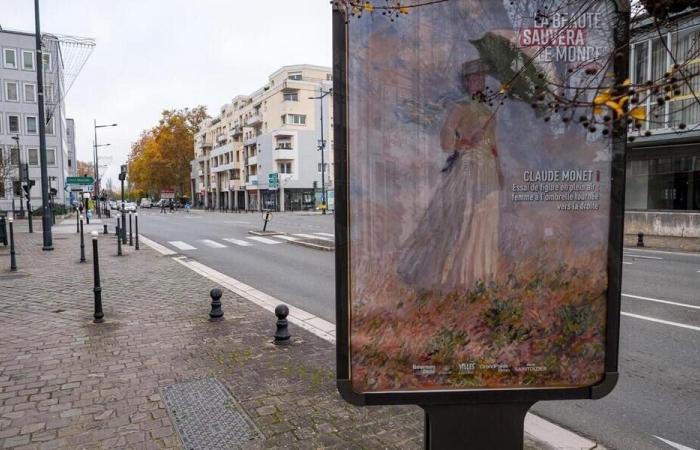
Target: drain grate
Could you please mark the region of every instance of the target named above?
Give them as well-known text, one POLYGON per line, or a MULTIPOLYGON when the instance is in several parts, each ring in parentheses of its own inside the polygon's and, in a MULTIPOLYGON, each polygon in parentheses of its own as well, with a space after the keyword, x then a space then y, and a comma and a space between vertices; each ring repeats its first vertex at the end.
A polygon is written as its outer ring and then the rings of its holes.
POLYGON ((240 448, 244 444, 261 437, 260 433, 242 409, 221 383, 214 379, 205 379, 175 384, 163 387, 161 391, 163 399, 186 450, 224 450, 240 448))

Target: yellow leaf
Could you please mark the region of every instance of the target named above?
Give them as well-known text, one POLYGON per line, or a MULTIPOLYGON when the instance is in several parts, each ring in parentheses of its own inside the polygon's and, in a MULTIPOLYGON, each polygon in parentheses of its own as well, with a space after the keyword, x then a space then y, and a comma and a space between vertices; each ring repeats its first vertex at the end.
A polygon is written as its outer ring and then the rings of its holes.
POLYGON ((604 91, 596 96, 593 100, 593 104, 596 105, 602 105, 611 100, 611 96, 609 92, 608 91, 604 91))
POLYGON ((409 8, 404 6, 403 7, 399 7, 399 12, 403 14, 408 14, 409 12, 409 8))
POLYGON ((367 12, 372 12, 374 11, 374 7, 371 2, 367 1, 364 4, 364 10, 369 11, 367 12))
POLYGON ((594 106, 592 109, 593 114, 596 115, 600 115, 604 113, 604 111, 602 107, 598 106, 594 106))
POLYGON ((623 110, 619 104, 613 101, 608 101, 604 104, 613 110, 615 111, 617 117, 621 117, 624 113, 623 110))
POLYGON ((646 120, 646 111, 645 107, 637 106, 630 111, 630 117, 634 119, 639 121, 643 121, 646 120))
POLYGON ((623 82, 623 86, 629 86, 631 84, 631 80, 629 78, 627 79, 623 82))

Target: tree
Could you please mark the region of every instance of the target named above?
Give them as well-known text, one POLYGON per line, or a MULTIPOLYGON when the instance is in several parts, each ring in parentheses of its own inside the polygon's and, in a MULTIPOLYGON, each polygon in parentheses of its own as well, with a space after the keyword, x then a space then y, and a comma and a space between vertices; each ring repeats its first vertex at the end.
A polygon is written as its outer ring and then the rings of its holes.
MULTIPOLYGON (((9 149, 7 152, 1 149, 0 150, 0 197, 3 197, 5 192, 7 181, 11 179, 18 165, 13 164, 9 149)), ((11 192, 15 193, 11 186, 10 188, 11 192)))
POLYGON ((204 106, 199 106, 192 109, 187 108, 163 111, 158 124, 152 128, 143 132, 139 138, 132 146, 128 162, 129 168, 129 180, 134 191, 140 191, 153 196, 164 188, 174 188, 183 193, 189 184, 192 154, 194 146, 194 135, 198 132, 200 123, 205 119, 209 117, 204 106))
POLYGON ((94 165, 92 162, 78 161, 77 162, 77 172, 76 172, 78 176, 90 176, 94 177, 95 173, 94 169, 94 165))

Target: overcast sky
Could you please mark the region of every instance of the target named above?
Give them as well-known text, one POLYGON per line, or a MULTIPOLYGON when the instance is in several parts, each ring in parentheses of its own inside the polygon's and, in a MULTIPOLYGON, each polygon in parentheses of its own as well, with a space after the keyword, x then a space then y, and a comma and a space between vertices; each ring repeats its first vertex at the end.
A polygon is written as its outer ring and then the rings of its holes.
MULTIPOLYGON (((331 9, 329 0, 41 0, 42 32, 90 37, 96 40, 96 46, 65 100, 67 116, 75 119, 78 160, 92 161, 93 117, 101 124, 117 122, 119 127, 98 130, 98 143, 111 143, 100 151, 113 156, 112 166, 101 179, 113 178, 116 185, 118 168, 126 160, 130 146, 142 131, 155 125, 163 109, 206 105, 212 115, 235 95, 250 93, 266 82, 267 76, 283 65, 306 63, 328 66, 332 65, 331 9)), ((0 0, 0 24, 3 28, 34 32, 33 0, 0 0)))

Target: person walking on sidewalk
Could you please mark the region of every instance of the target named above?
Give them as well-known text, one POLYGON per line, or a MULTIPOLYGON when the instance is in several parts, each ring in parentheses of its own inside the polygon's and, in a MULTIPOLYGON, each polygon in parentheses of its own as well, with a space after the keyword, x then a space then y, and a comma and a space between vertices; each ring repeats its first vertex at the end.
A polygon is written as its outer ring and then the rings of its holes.
POLYGON ((165 213, 165 200, 161 200, 160 202, 161 210, 160 208, 160 213, 165 213))
POLYGON ((173 213, 174 211, 174 203, 172 199, 170 200, 169 201, 169 209, 170 213, 173 213))

